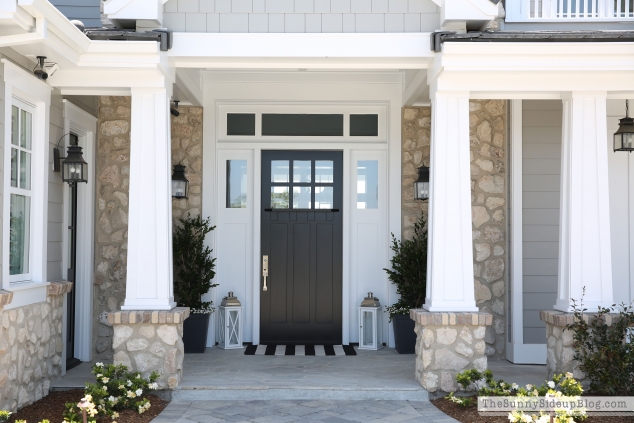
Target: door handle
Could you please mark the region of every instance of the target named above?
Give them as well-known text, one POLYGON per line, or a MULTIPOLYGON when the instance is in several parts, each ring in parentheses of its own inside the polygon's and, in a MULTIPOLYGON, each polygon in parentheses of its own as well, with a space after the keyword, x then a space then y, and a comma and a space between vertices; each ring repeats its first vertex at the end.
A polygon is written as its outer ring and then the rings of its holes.
POLYGON ((262 268, 262 274, 264 283, 263 287, 263 291, 267 291, 268 290, 267 286, 268 268, 268 255, 263 255, 262 268))

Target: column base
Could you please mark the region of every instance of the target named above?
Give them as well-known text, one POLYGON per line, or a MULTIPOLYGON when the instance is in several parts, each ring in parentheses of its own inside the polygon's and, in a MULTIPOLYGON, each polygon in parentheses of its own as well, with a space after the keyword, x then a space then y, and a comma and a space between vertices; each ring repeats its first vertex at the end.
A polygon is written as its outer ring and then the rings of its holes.
POLYGON ((114 328, 113 344, 114 356, 114 364, 122 364, 127 366, 129 370, 141 372, 144 377, 148 377, 154 370, 162 375, 157 381, 160 389, 172 389, 179 385, 182 375, 184 353, 183 334, 183 321, 189 317, 190 308, 178 307, 168 311, 160 310, 128 311, 124 310, 108 313, 108 321, 114 328))
POLYGON ((441 391, 448 392, 456 391, 458 386, 455 380, 456 373, 473 368, 483 371, 487 369, 487 358, 485 354, 486 347, 484 339, 487 325, 492 325, 494 315, 482 312, 430 312, 426 310, 410 310, 410 318, 416 322, 415 329, 417 335, 416 348, 416 368, 415 375, 418 382, 429 392, 441 391))

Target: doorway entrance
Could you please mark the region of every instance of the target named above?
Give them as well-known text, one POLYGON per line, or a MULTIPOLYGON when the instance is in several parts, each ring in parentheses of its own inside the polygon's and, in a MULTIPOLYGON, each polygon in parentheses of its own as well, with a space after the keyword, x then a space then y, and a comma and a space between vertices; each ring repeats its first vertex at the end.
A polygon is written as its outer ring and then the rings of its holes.
POLYGON ((260 296, 260 344, 342 344, 342 261, 343 153, 339 151, 262 151, 261 205, 261 245, 262 263, 266 260, 268 277, 262 277, 260 296))

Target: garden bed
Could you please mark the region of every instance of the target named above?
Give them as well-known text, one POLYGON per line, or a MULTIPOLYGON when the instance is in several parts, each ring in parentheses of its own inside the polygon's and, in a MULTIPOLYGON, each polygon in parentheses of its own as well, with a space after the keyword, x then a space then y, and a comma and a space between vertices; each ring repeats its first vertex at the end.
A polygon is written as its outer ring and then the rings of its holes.
MULTIPOLYGON (((509 423, 508 417, 504 416, 481 416, 477 410, 477 405, 466 407, 461 406, 445 398, 440 398, 432 401, 432 404, 449 416, 463 423, 509 423)), ((634 417, 617 417, 591 416, 582 422, 585 423, 630 423, 634 422, 634 417)))
MULTIPOLYGON (((28 423, 37 423, 44 419, 48 419, 53 423, 58 423, 62 422, 66 403, 78 403, 84 395, 84 389, 75 389, 63 391, 53 391, 47 396, 41 399, 11 415, 9 422, 12 423, 16 420, 24 419, 28 423)), ((117 423, 148 423, 152 420, 167 406, 168 402, 160 399, 152 394, 147 396, 151 403, 151 407, 141 415, 135 410, 129 409, 120 411, 118 419, 116 419, 117 423)), ((100 423, 109 423, 113 420, 109 417, 102 417, 97 420, 100 423)))

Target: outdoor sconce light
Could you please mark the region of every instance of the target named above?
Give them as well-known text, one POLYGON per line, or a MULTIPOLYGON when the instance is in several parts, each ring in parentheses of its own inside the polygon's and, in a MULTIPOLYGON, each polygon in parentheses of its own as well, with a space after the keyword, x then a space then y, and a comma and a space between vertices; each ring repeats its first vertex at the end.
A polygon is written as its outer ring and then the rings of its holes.
POLYGON ((87 183, 87 179, 88 173, 87 168, 87 164, 83 158, 82 152, 82 148, 76 145, 77 139, 76 135, 70 133, 62 136, 58 142, 57 146, 53 149, 54 155, 54 171, 63 173, 61 174, 62 180, 70 184, 75 184, 79 182, 87 183), (74 145, 72 144, 68 146, 67 155, 66 157, 61 157, 60 148, 59 144, 63 138, 68 135, 74 138, 74 145))
POLYGON ((372 292, 369 292, 367 297, 362 301, 361 306, 358 307, 359 313, 359 322, 360 326, 359 331, 359 349, 373 350, 377 350, 383 347, 382 340, 382 325, 380 319, 379 320, 381 306, 378 298, 374 297, 372 292))
POLYGON ((173 166, 172 183, 172 197, 180 199, 181 198, 187 198, 188 194, 189 181, 185 176, 185 166, 179 164, 173 166))
POLYGON ((625 118, 620 119, 619 126, 618 130, 614 134, 614 151, 628 151, 631 153, 634 149, 634 119, 629 116, 629 100, 626 100, 626 114, 625 118))
POLYGON ((178 108, 179 100, 174 100, 174 107, 170 107, 170 112, 173 116, 177 117, 180 115, 180 111, 179 113, 178 108))
POLYGON ((218 346, 223 349, 236 349, 243 348, 242 333, 242 312, 243 308, 239 300, 235 297, 233 292, 230 291, 227 297, 224 297, 219 307, 218 332, 219 339, 218 346))
POLYGON ((414 183, 414 189, 415 191, 414 196, 415 200, 425 200, 429 198, 429 167, 423 166, 418 168, 418 179, 414 183))
POLYGON ((33 72, 36 77, 41 80, 47 80, 48 76, 49 76, 45 69, 45 62, 44 62, 47 57, 45 56, 37 56, 38 63, 34 69, 33 72))

